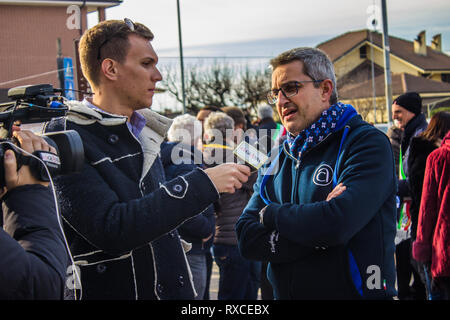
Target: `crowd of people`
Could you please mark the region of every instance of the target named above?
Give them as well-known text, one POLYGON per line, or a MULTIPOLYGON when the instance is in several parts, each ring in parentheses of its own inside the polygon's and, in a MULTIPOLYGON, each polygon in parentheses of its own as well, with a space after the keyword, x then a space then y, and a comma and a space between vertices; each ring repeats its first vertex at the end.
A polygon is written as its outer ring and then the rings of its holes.
MULTIPOLYGON (((83 141, 85 162, 81 173, 57 176, 54 186, 36 179, 25 164, 17 171, 14 153, 7 151, 4 157, 5 183, 1 244, 0 299, 87 299, 210 300, 212 265, 219 269, 218 300, 258 300, 258 291, 262 300, 345 299, 427 300, 450 299, 450 113, 438 112, 427 122, 419 93, 408 92, 396 98, 392 106, 393 125, 387 135, 362 119, 354 107, 339 101, 333 64, 322 50, 306 47, 289 50, 270 60, 272 83, 266 104, 258 108, 256 123, 241 108, 206 106, 195 115, 185 114, 169 119, 151 110, 156 84, 163 79, 157 67, 158 57, 152 46, 153 34, 146 26, 126 19, 104 21, 86 31, 79 43, 81 67, 95 94, 80 101, 68 101, 69 109, 67 116, 50 120, 43 129, 47 133, 69 129, 77 131, 83 141), (263 152, 269 160, 257 167, 234 152, 241 145, 250 153, 263 152), (274 109, 281 123, 274 120, 274 109)), ((33 133, 17 129, 14 134, 27 152, 38 150, 56 151, 33 133)))

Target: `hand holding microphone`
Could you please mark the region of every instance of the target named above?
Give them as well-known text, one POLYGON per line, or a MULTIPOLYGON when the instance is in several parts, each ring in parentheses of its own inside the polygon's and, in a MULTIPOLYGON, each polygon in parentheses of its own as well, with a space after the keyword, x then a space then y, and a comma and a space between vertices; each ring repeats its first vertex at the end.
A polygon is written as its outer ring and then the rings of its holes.
POLYGON ((219 193, 234 193, 236 189, 240 189, 243 183, 247 182, 250 174, 250 170, 248 166, 240 164, 232 163, 225 163, 215 167, 206 169, 204 170, 211 180, 215 186, 219 193))

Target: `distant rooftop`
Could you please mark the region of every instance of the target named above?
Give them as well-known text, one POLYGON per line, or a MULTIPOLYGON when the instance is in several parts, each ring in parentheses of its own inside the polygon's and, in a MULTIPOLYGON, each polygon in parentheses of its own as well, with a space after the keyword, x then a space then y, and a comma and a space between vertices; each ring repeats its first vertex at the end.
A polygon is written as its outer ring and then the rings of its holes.
MULTIPOLYGON (((431 94, 433 95, 444 94, 450 92, 450 83, 442 82, 424 78, 425 77, 416 76, 406 73, 399 74, 393 74, 391 83, 392 87, 392 93, 394 96, 402 94, 408 91, 416 91, 423 95, 431 94)), ((339 98, 344 100, 349 99, 365 98, 372 95, 372 80, 367 80, 367 81, 354 85, 342 88, 339 92, 339 98)), ((380 97, 385 95, 385 86, 384 75, 375 76, 375 86, 376 96, 380 97)))
MULTIPOLYGON (((389 36, 390 54, 402 59, 427 72, 435 70, 450 70, 450 57, 444 53, 433 49, 427 45, 426 55, 419 55, 414 52, 414 42, 391 36, 389 36)), ((365 30, 354 31, 345 33, 334 38, 319 44, 317 48, 321 49, 327 53, 332 61, 335 62, 345 55, 347 53, 366 42, 370 42, 370 33, 372 37, 372 43, 381 49, 383 49, 382 41, 382 34, 365 29, 365 30)))

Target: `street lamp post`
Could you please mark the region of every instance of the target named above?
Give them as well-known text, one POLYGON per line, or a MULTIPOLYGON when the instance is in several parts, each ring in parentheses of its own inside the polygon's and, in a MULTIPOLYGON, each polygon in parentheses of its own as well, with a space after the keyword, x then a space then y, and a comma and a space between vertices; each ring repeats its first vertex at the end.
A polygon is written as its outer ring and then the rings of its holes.
POLYGON ((389 124, 390 126, 392 123, 392 115, 391 111, 392 101, 392 89, 391 82, 390 59, 390 50, 388 30, 387 14, 386 5, 386 0, 381 0, 382 6, 383 28, 383 46, 384 52, 385 74, 385 87, 386 105, 388 114, 389 124))
POLYGON ((182 89, 183 105, 183 113, 186 113, 185 91, 184 72, 183 52, 182 43, 181 23, 180 14, 180 9, 179 0, 177 0, 177 9, 178 23, 179 43, 180 60, 181 76, 182 89))

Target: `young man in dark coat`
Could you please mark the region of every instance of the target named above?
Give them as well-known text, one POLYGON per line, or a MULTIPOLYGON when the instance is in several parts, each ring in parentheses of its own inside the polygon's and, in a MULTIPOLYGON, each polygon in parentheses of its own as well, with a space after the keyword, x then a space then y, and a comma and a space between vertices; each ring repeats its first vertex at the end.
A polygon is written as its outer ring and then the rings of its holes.
MULTIPOLYGON (((68 265, 68 256, 58 220, 53 193, 46 182, 39 181, 32 175, 28 166, 24 165, 17 171, 16 157, 12 150, 7 150, 4 155, 4 161, 1 165, 5 175, 6 194, 2 192, 3 220, 0 216, 0 280, 0 300, 35 299, 63 299, 66 269, 68 265)), ((41 138, 28 131, 13 132, 24 150, 30 153, 38 150, 56 152, 41 138)))
POLYGON ((186 220, 200 213, 219 198, 219 192, 232 192, 248 179, 249 169, 242 165, 228 164, 205 170, 199 168, 169 181, 165 180, 163 168, 159 156, 160 147, 171 121, 150 110, 156 85, 162 78, 157 66, 158 58, 150 42, 153 38, 151 31, 144 25, 125 19, 104 21, 86 31, 80 41, 79 49, 82 69, 95 94, 82 102, 74 101, 70 103, 70 110, 66 118, 49 123, 45 130, 52 131, 65 128, 77 130, 82 139, 86 158, 82 173, 69 177, 62 177, 56 181, 71 249, 81 274, 81 297, 85 299, 194 299, 195 292, 185 254, 176 228, 186 220))
POLYGON ((395 284, 394 244, 396 211, 395 206, 396 181, 392 152, 388 138, 380 131, 362 120, 353 107, 338 102, 333 64, 324 52, 314 48, 296 48, 288 51, 271 60, 272 70, 272 89, 268 94, 269 103, 276 104, 282 123, 289 133, 286 142, 279 147, 277 159, 265 168, 260 169, 253 195, 236 225, 240 249, 245 258, 269 261, 268 277, 273 287, 275 299, 389 299, 396 295, 395 284))

